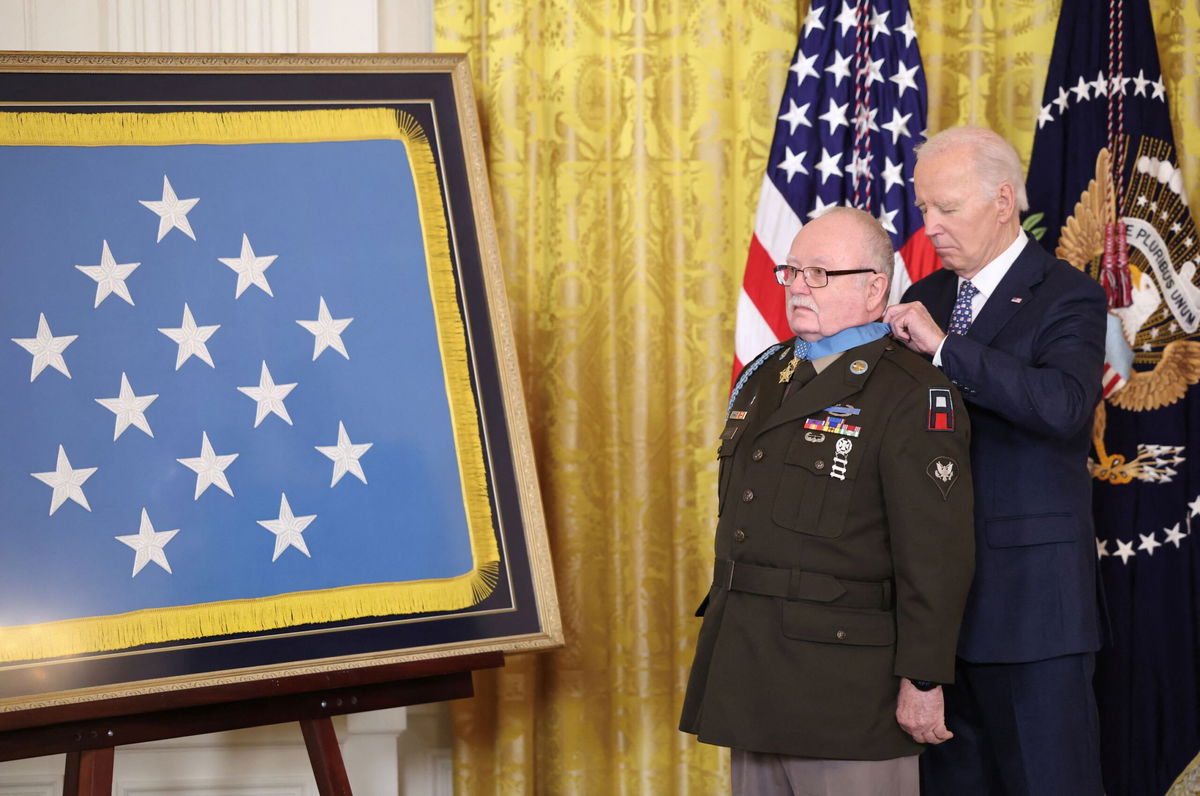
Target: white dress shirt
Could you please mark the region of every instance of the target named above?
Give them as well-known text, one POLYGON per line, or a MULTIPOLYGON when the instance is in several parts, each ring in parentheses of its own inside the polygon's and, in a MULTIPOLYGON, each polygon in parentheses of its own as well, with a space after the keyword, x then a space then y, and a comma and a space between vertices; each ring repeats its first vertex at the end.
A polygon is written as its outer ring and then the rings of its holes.
MULTIPOLYGON (((978 292, 972 297, 971 310, 971 318, 972 322, 976 319, 988 299, 994 292, 1028 242, 1028 237, 1022 229, 1010 246, 986 265, 970 280, 978 292)), ((941 352, 946 339, 944 339, 933 356, 933 365, 941 367, 941 352)), ((960 277, 957 282, 957 288, 960 288, 964 280, 960 277)))

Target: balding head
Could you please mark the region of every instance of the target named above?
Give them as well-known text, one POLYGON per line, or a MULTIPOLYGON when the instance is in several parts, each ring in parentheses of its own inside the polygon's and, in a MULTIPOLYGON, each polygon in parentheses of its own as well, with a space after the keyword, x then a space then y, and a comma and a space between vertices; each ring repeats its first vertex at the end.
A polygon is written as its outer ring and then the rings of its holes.
POLYGON ((890 240, 874 217, 862 211, 849 208, 836 208, 807 223, 794 238, 786 263, 801 271, 786 289, 788 322, 793 332, 811 342, 878 319, 886 303, 893 260, 890 240), (821 269, 827 273, 827 284, 811 287, 803 273, 803 269, 821 269), (842 271, 864 271, 850 274, 836 273, 842 271))

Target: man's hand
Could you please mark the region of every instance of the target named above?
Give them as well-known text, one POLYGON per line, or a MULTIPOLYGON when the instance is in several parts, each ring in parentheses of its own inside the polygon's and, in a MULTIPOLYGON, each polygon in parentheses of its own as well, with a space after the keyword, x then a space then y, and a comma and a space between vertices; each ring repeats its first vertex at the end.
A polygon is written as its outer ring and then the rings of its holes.
POLYGON ((883 322, 891 324, 893 335, 911 349, 927 356, 932 356, 947 336, 932 318, 923 304, 918 301, 888 306, 883 314, 883 322))
POLYGON ((940 686, 925 692, 919 690, 906 678, 901 678, 896 713, 896 719, 902 729, 920 743, 938 744, 953 737, 953 733, 948 730, 944 722, 944 709, 943 692, 940 686))

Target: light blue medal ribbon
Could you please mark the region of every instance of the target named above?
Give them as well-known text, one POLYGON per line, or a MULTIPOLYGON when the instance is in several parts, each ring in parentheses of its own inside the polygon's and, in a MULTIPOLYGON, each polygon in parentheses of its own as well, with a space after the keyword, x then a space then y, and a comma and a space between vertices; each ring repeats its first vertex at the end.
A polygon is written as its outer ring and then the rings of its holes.
POLYGON ((806 356, 799 353, 799 345, 801 341, 797 338, 796 356, 802 358, 817 359, 834 354, 840 353, 849 349, 872 342, 891 332, 891 327, 887 324, 879 322, 873 322, 845 329, 835 334, 817 341, 807 344, 807 352, 806 356))
MULTIPOLYGON (((796 336, 793 348, 794 358, 801 360, 807 359, 811 360, 839 353, 876 340, 891 332, 891 326, 879 321, 858 326, 850 327, 830 336, 814 342, 807 342, 796 336)), ((783 348, 783 343, 772 345, 743 370, 734 388, 729 401, 728 411, 732 411, 737 396, 749 378, 766 360, 783 348)))

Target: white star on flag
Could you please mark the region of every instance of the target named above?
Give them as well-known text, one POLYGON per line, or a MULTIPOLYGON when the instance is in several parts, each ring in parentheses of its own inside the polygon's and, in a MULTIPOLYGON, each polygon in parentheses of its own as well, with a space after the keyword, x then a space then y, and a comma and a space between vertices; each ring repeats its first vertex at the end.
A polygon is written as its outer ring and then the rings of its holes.
POLYGON ((1078 102, 1090 99, 1090 94, 1089 85, 1082 76, 1080 76, 1076 85, 1069 90, 1076 94, 1076 102, 1078 102))
POLYGON ((789 183, 796 173, 809 174, 808 169, 803 165, 803 160, 808 153, 803 150, 794 154, 789 147, 786 151, 786 158, 778 164, 776 168, 784 170, 787 174, 789 183))
POLYGON ((882 173, 883 178, 885 181, 885 191, 890 192, 893 187, 898 186, 903 186, 904 182, 902 171, 903 163, 895 163, 889 158, 885 158, 885 164, 882 173))
POLYGON ((828 123, 831 135, 841 126, 849 126, 847 115, 847 110, 849 103, 843 103, 839 106, 832 97, 829 102, 829 109, 817 118, 828 123))
POLYGON ((350 358, 340 335, 353 320, 353 318, 333 319, 322 296, 319 301, 318 319, 314 320, 299 320, 295 322, 315 336, 313 358, 314 362, 326 348, 332 348, 342 354, 346 359, 350 358))
POLYGON ((183 363, 193 355, 211 367, 215 366, 206 345, 208 340, 221 325, 197 326, 187 303, 185 302, 182 319, 181 327, 173 328, 157 328, 160 332, 178 344, 177 357, 175 369, 179 370, 183 363))
POLYGON ((1142 541, 1138 548, 1138 549, 1147 551, 1148 555, 1153 555, 1154 550, 1162 544, 1156 541, 1156 533, 1152 532, 1149 534, 1139 534, 1139 536, 1142 541))
MULTIPOLYGON (((836 51, 832 53, 834 62, 823 70, 834 76, 836 85, 840 87, 843 78, 849 78, 851 66, 852 57, 836 51)), ((808 107, 809 103, 803 107, 808 107)), ((794 127, 791 132, 795 132, 794 127)))
POLYGON ((1067 108, 1069 97, 1065 88, 1059 85, 1058 90, 1058 96, 1051 102, 1058 107, 1060 114, 1064 113, 1067 108))
POLYGON ((317 450, 334 462, 331 487, 335 486, 343 476, 349 472, 365 484, 367 480, 359 460, 363 454, 372 447, 373 443, 365 443, 355 444, 351 443, 342 421, 339 421, 337 445, 331 446, 314 446, 317 450))
POLYGON ((210 485, 214 485, 231 496, 234 494, 228 481, 223 471, 240 455, 236 453, 224 455, 217 455, 211 445, 206 433, 202 431, 202 448, 199 456, 192 458, 178 458, 177 461, 197 473, 194 500, 198 500, 200 496, 210 485))
POLYGON ((1107 548, 1108 544, 1108 540, 1096 538, 1096 543, 1098 560, 1111 555, 1107 548))
POLYGON ((264 272, 271 265, 278 255, 256 256, 246 234, 243 235, 240 257, 234 258, 217 258, 238 274, 235 298, 239 298, 249 285, 255 285, 273 298, 273 294, 264 272))
POLYGON ((1128 564, 1128 559, 1136 555, 1132 547, 1132 541, 1127 542, 1119 539, 1117 541, 1118 550, 1113 555, 1121 558, 1124 564, 1128 564))
POLYGON ((265 361, 262 361, 260 376, 260 382, 257 387, 247 386, 236 388, 257 402, 255 424, 256 429, 268 414, 275 414, 292 426, 292 421, 283 402, 287 395, 293 390, 297 383, 283 384, 275 384, 265 361))
POLYGON ((854 29, 857 25, 857 10, 856 5, 847 0, 845 0, 841 11, 835 20, 841 26, 841 33, 843 36, 850 30, 854 29))
POLYGON ((281 492, 281 501, 278 519, 272 520, 261 520, 256 522, 276 535, 274 551, 272 561, 276 561, 282 552, 290 546, 296 548, 306 556, 312 558, 302 535, 303 532, 312 521, 316 519, 317 515, 310 515, 298 517, 294 516, 285 494, 281 492))
POLYGON ((1176 548, 1180 548, 1180 542, 1188 535, 1180 531, 1180 523, 1175 523, 1170 529, 1164 529, 1165 537, 1164 544, 1169 543, 1174 544, 1176 548))
POLYGON ((896 31, 904 34, 906 41, 906 47, 911 45, 914 38, 916 38, 916 32, 911 12, 906 10, 906 18, 904 24, 896 28, 896 31))
POLYGON ((789 123, 791 132, 794 133, 797 125, 802 125, 811 127, 811 123, 807 118, 807 114, 810 102, 798 107, 793 101, 788 112, 778 118, 789 123))
POLYGON ((102 241, 101 263, 97 265, 75 265, 76 268, 97 282, 94 307, 96 308, 111 294, 116 294, 129 304, 135 305, 124 279, 129 277, 134 270, 139 267, 140 263, 117 264, 106 240, 102 241))
POLYGON ((159 243, 172 228, 177 228, 193 240, 197 240, 187 218, 187 214, 199 200, 200 198, 178 199, 166 175, 164 174, 162 200, 139 200, 139 202, 159 216, 159 225, 157 239, 159 243))
POLYGON ((822 185, 831 176, 839 176, 843 173, 840 167, 840 156, 833 152, 822 148, 822 155, 820 160, 816 165, 817 170, 822 174, 822 185))
POLYGON ((891 14, 890 10, 881 12, 872 8, 869 24, 872 30, 872 38, 882 35, 891 35, 886 23, 887 17, 891 14))
POLYGON ((58 450, 55 472, 30 473, 32 477, 36 478, 52 488, 52 495, 49 515, 53 515, 58 508, 68 499, 77 503, 87 510, 91 510, 81 485, 97 471, 96 467, 73 469, 63 447, 60 443, 58 450))
POLYGON ((894 219, 900 210, 896 209, 888 210, 885 209, 880 212, 879 220, 884 229, 889 232, 896 232, 896 228, 894 224, 894 219))
POLYGON ((821 21, 821 16, 824 10, 823 8, 809 7, 803 27, 805 36, 809 35, 814 30, 824 30, 824 25, 821 21))
POLYGON ((154 562, 167 572, 173 573, 163 548, 177 534, 179 529, 164 531, 155 531, 146 510, 143 506, 141 513, 141 520, 138 534, 122 535, 113 537, 136 551, 131 578, 135 577, 148 563, 154 562))
POLYGON ((898 90, 898 96, 903 97, 906 89, 918 90, 915 75, 919 68, 918 64, 906 69, 902 61, 898 67, 896 73, 887 79, 896 83, 898 90))
POLYGON ((1037 117, 1038 128, 1041 129, 1047 123, 1053 121, 1053 117, 1050 103, 1049 105, 1042 106, 1037 117))
POLYGON ((34 338, 10 338, 33 356, 30 381, 34 381, 46 366, 52 367, 69 378, 71 376, 62 353, 69 345, 77 339, 78 335, 53 336, 43 313, 39 313, 38 329, 34 338))
POLYGON ((870 87, 874 83, 878 82, 883 83, 884 81, 883 72, 884 58, 868 60, 867 76, 866 87, 870 87))
POLYGON ((1131 79, 1134 83, 1134 95, 1147 96, 1146 92, 1146 87, 1153 82, 1144 77, 1144 69, 1139 69, 1137 77, 1131 79))
POLYGON ((807 58, 798 58, 789 69, 797 75, 797 85, 802 84, 807 77, 818 77, 818 73, 813 65, 818 56, 814 55, 807 58))
POLYGON ((152 402, 157 399, 158 394, 139 396, 135 395, 125 372, 122 372, 119 396, 112 398, 98 398, 94 400, 115 414, 114 442, 131 425, 135 426, 151 437, 155 436, 145 416, 145 411, 152 402))
POLYGON ((882 125, 883 129, 891 133, 893 143, 897 142, 900 136, 911 136, 907 124, 913 114, 901 114, 898 108, 893 108, 893 117, 891 121, 882 125))

